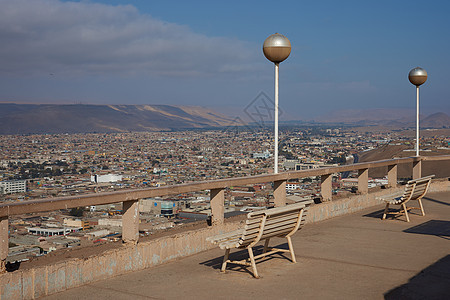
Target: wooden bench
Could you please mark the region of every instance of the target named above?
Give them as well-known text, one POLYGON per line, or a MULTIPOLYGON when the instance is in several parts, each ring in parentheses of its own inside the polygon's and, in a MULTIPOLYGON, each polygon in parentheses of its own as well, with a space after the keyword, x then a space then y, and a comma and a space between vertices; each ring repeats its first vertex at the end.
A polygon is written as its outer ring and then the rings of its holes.
POLYGON ((306 201, 300 203, 259 211, 249 213, 244 228, 231 232, 207 238, 207 240, 218 245, 221 249, 225 249, 225 253, 221 269, 221 272, 225 272, 227 263, 231 263, 248 266, 252 267, 254 277, 259 279, 255 260, 279 252, 289 252, 293 263, 296 262, 294 251, 292 244, 291 237, 304 223, 306 210, 314 201, 306 201), (233 261, 229 260, 230 250, 234 248, 238 249, 247 248, 249 256, 247 260, 233 261), (271 237, 286 237, 289 249, 269 248, 269 242, 271 237), (252 248, 261 240, 265 240, 263 253, 255 256, 252 248))
POLYGON ((382 218, 383 221, 385 219, 387 214, 391 214, 398 215, 405 214, 406 220, 408 222, 410 222, 408 211, 412 209, 417 209, 421 211, 422 216, 426 215, 425 214, 421 200, 427 192, 432 178, 436 175, 432 175, 408 181, 405 188, 404 193, 395 195, 390 195, 380 198, 386 202, 386 206, 382 218), (407 207, 406 205, 407 201, 417 200, 420 207, 407 207), (401 206, 397 212, 393 212, 389 213, 388 210, 390 205, 399 205, 401 206))

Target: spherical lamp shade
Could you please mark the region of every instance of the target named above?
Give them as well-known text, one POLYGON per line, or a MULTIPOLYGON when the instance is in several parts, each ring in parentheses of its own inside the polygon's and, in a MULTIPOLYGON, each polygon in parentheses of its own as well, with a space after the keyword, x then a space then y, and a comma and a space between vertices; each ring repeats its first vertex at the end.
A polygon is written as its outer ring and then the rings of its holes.
POLYGON ((419 67, 416 67, 410 71, 408 77, 410 82, 414 85, 419 86, 426 82, 427 78, 427 72, 423 69, 419 67))
POLYGON ((279 63, 287 59, 290 54, 291 50, 291 45, 289 40, 283 34, 276 33, 269 36, 264 42, 263 47, 263 51, 266 58, 271 61, 275 63, 279 63))

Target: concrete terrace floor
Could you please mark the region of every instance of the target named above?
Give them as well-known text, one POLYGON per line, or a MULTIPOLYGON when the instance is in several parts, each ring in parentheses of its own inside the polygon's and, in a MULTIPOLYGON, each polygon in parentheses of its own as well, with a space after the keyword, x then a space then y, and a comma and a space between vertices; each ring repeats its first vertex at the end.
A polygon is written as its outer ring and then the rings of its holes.
MULTIPOLYGON (((294 247, 298 263, 294 264, 277 254, 256 264, 261 279, 254 279, 245 268, 230 264, 226 274, 219 273, 224 251, 218 248, 152 268, 119 276, 108 280, 96 282, 49 296, 42 299, 224 299, 404 299, 450 299, 450 192, 443 193, 429 193, 424 200, 426 216, 419 216, 415 210, 410 216, 411 223, 404 222, 404 217, 382 221, 380 217, 384 206, 378 206, 355 213, 304 226, 293 238, 294 247)), ((283 239, 271 240, 271 245, 286 245, 283 239)), ((246 255, 247 251, 237 251, 230 258, 246 255)))

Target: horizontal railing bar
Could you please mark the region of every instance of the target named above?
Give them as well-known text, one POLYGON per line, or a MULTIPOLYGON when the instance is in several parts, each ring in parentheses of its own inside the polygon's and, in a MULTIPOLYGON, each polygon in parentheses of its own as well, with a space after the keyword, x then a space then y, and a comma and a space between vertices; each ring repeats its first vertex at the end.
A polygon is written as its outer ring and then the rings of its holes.
POLYGON ((425 156, 421 157, 423 161, 435 161, 446 160, 450 160, 450 155, 443 155, 439 156, 425 156))
POLYGON ((294 179, 303 177, 318 176, 336 173, 351 171, 355 171, 364 169, 368 169, 386 166, 415 162, 421 159, 417 157, 409 157, 407 158, 399 158, 395 159, 383 160, 373 162, 369 162, 359 163, 348 165, 344 165, 335 167, 331 167, 307 170, 288 172, 288 179, 294 179))
MULTIPOLYGON (((111 192, 97 193, 74 196, 49 198, 0 205, 0 217, 32 213, 58 210, 84 206, 101 205, 134 200, 138 200, 143 198, 160 197, 198 191, 224 188, 228 187, 278 181, 331 174, 335 173, 380 167, 415 162, 425 159, 425 157, 406 157, 372 162, 368 162, 332 167, 305 170, 281 173, 277 174, 269 174, 205 181, 158 187, 141 189, 134 189, 111 192)), ((438 161, 441 156, 437 156, 433 159, 426 157, 426 160, 438 161)), ((450 155, 442 156, 444 160, 450 159, 450 155)))

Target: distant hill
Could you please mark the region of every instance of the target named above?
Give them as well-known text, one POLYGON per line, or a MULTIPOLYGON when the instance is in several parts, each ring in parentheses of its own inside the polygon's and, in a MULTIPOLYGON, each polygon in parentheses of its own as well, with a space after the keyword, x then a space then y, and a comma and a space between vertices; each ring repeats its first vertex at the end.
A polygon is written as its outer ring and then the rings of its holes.
POLYGON ((101 133, 114 132, 145 131, 153 131, 174 130, 188 128, 199 128, 227 126, 232 123, 232 119, 211 110, 200 107, 191 107, 164 105, 84 105, 80 104, 68 105, 40 104, 42 105, 0 103, 0 134, 11 134, 74 133, 97 132, 101 133))
POLYGON ((403 123, 415 120, 415 111, 410 109, 344 109, 342 110, 337 110, 324 115, 317 118, 316 121, 321 122, 345 123, 349 123, 353 124, 357 123, 366 125, 382 123, 396 122, 403 123))
MULTIPOLYGON (((376 125, 401 128, 402 127, 414 127, 416 120, 415 110, 411 109, 367 109, 363 110, 353 109, 347 110, 338 110, 319 117, 315 119, 316 122, 325 123, 342 123, 351 125, 366 126, 378 126, 376 125)), ((450 128, 450 118, 445 112, 439 112, 425 117, 421 114, 420 119, 420 124, 421 128, 450 128)))
POLYGON ((440 112, 441 113, 436 113, 429 116, 420 121, 421 127, 434 128, 449 128, 450 126, 450 118, 447 114, 440 112))

